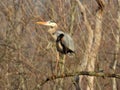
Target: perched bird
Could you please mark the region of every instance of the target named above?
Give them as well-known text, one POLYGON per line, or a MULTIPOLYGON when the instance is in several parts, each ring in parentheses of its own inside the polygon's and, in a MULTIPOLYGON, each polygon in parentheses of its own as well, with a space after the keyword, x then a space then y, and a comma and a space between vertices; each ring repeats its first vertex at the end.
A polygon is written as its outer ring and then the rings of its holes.
POLYGON ((57 51, 63 54, 72 53, 74 53, 75 49, 74 46, 74 42, 70 35, 66 33, 62 32, 64 31, 56 30, 58 29, 58 25, 53 21, 48 21, 46 22, 37 22, 37 24, 46 25, 46 26, 50 26, 50 29, 49 27, 48 31, 55 40, 56 41, 56 45, 57 51))

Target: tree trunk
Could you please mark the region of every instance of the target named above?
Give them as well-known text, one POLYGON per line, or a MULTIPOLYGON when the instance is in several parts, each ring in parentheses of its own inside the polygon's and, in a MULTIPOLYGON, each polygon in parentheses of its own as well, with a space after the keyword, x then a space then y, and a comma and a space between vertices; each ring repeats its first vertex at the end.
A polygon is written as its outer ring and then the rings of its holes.
MULTIPOLYGON (((89 59, 88 62, 88 66, 87 67, 88 71, 94 71, 95 67, 95 63, 97 54, 98 54, 99 48, 101 41, 101 39, 102 35, 101 37, 102 29, 102 16, 100 12, 98 11, 96 14, 96 28, 94 34, 94 39, 93 37, 94 40, 91 47, 91 51, 90 51, 88 59, 89 59)), ((89 77, 88 75, 88 83, 87 90, 94 90, 94 77, 89 77)))
MULTIPOLYGON (((116 39, 115 53, 114 60, 113 68, 113 72, 115 72, 118 59, 117 61, 117 59, 119 50, 119 46, 120 42, 119 43, 120 37, 120 8, 118 11, 118 19, 117 20, 118 24, 118 28, 115 39, 116 39)), ((113 90, 117 90, 117 86, 116 79, 114 77, 112 80, 113 86, 113 90)), ((118 0, 119 8, 120 6, 120 0, 118 0)))
MULTIPOLYGON (((95 63, 97 54, 98 53, 101 40, 101 35, 102 29, 101 31, 102 25, 102 19, 103 15, 102 14, 104 5, 103 1, 99 0, 96 0, 99 6, 99 7, 96 14, 96 25, 95 32, 93 32, 93 31, 89 22, 88 22, 85 8, 81 3, 79 0, 76 0, 80 8, 82 13, 83 13, 84 24, 86 25, 88 32, 88 39, 85 52, 82 62, 81 66, 79 67, 78 68, 79 71, 81 67, 81 70, 85 70, 87 66, 88 71, 94 71, 95 67, 95 63)), ((87 90, 94 90, 94 77, 89 77, 87 78, 88 80, 87 90)), ((80 79, 80 83, 82 83, 82 76, 80 79)))

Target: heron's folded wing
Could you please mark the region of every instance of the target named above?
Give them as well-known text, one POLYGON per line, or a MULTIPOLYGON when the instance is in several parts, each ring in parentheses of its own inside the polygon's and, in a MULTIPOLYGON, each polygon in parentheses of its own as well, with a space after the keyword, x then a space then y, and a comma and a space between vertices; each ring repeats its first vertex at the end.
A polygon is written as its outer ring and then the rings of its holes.
POLYGON ((71 39, 70 35, 66 34, 64 34, 64 37, 62 39, 62 44, 69 49, 73 51, 75 50, 74 47, 74 42, 72 38, 71 39))

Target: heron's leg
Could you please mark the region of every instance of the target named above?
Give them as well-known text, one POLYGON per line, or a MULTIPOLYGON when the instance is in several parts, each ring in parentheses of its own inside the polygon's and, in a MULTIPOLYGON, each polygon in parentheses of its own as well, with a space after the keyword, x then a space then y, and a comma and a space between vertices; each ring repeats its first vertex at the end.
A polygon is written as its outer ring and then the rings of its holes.
MULTIPOLYGON (((58 72, 58 74, 63 76, 64 78, 65 70, 65 55, 64 54, 60 54, 59 64, 59 68, 60 68, 58 72)), ((59 81, 59 86, 58 90, 64 90, 64 79, 63 78, 59 79, 58 83, 59 81)))
POLYGON ((63 75, 65 71, 65 63, 66 55, 62 55, 62 62, 61 71, 63 75))
POLYGON ((56 64, 55 69, 55 73, 57 73, 59 60, 60 59, 59 54, 59 52, 57 52, 56 64))
MULTIPOLYGON (((55 70, 55 75, 58 75, 59 74, 58 70, 59 58, 60 60, 59 52, 56 51, 56 57, 55 70)), ((53 90, 57 90, 59 86, 59 80, 58 78, 55 82, 55 85, 53 90)), ((53 77, 54 77, 54 76, 53 75, 53 77)))

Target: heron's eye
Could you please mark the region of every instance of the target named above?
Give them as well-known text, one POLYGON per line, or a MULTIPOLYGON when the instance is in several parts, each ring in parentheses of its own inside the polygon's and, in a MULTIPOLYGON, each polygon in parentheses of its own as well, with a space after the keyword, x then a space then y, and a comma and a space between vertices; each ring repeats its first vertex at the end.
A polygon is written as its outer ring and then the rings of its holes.
POLYGON ((53 23, 55 21, 51 20, 50 22, 53 23))
POLYGON ((52 28, 53 28, 53 26, 49 27, 52 28))

